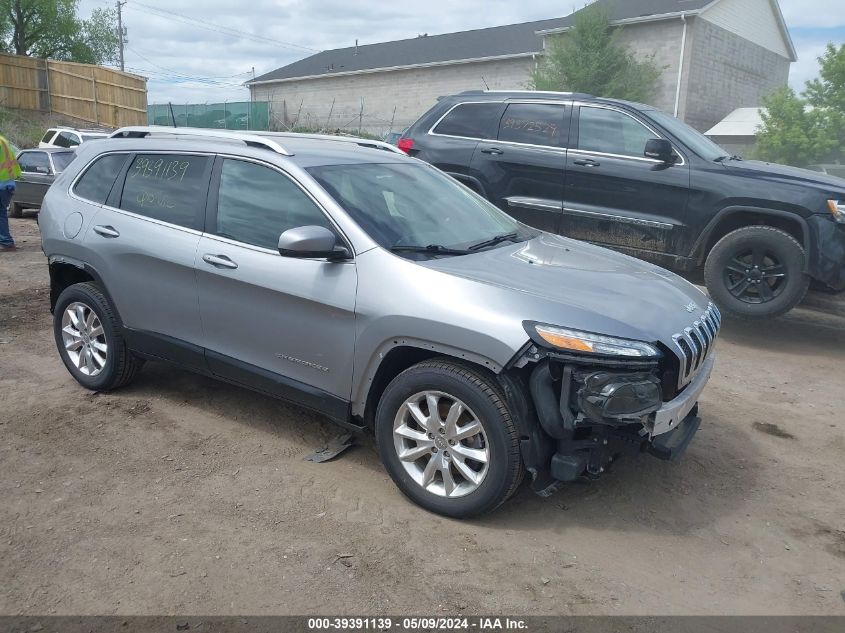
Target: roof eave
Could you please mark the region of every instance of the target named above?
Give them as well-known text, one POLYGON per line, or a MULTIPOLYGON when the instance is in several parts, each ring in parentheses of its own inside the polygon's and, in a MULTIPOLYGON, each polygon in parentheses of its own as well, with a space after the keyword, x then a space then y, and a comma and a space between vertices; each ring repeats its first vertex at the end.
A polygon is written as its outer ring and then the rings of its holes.
POLYGON ((523 58, 531 57, 543 54, 541 51, 503 55, 453 60, 387 67, 382 67, 349 71, 325 73, 320 74, 251 81, 245 83, 246 87, 268 84, 283 83, 306 80, 367 74, 443 66, 523 58))
MULTIPOLYGON (((691 10, 674 12, 661 14, 620 19, 611 21, 611 25, 616 26, 623 26, 629 24, 653 22, 674 19, 678 19, 682 17, 691 17, 699 14, 705 9, 712 5, 708 5, 703 9, 691 10)), ((559 28, 536 31, 535 34, 541 36, 563 33, 571 29, 572 26, 559 27, 559 28)))

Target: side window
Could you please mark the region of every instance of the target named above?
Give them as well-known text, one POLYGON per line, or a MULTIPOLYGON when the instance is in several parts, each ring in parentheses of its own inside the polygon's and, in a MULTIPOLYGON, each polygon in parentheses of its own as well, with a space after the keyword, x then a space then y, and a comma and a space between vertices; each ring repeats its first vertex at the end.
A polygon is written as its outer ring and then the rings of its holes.
POLYGON ((208 188, 207 173, 210 162, 208 157, 198 156, 155 154, 139 154, 133 160, 126 177, 119 206, 120 208, 143 216, 189 228, 199 229, 208 188))
POLYGON ((580 110, 579 120, 578 149, 592 151, 638 157, 643 157, 647 140, 655 138, 655 134, 633 118, 620 112, 611 109, 582 106, 580 110))
POLYGON ((17 160, 22 171, 27 173, 50 174, 50 166, 48 157, 45 152, 26 152, 19 155, 17 160))
POLYGON ((128 158, 128 154, 110 154, 101 157, 88 167, 82 176, 77 182, 73 190, 76 195, 87 200, 100 204, 105 203, 116 179, 128 158))
POLYGON ((331 224, 324 214, 308 196, 289 178, 270 168, 253 163, 226 158, 222 165, 218 198, 216 226, 213 231, 216 235, 276 251, 280 235, 288 229, 309 225, 318 225, 334 230, 331 224))
POLYGON ((45 143, 49 143, 55 134, 55 130, 51 129, 45 133, 45 134, 41 141, 41 142, 45 143))
POLYGON ((65 131, 61 131, 57 136, 53 144, 57 146, 67 148, 79 146, 80 142, 77 136, 70 132, 65 131))
POLYGON ((565 109, 564 105, 539 104, 509 104, 499 124, 498 140, 510 142, 554 147, 563 145, 563 126, 565 109))
POLYGON ((436 134, 465 137, 476 139, 490 139, 495 137, 501 107, 501 103, 468 103, 459 105, 450 111, 446 116, 432 131, 436 134))

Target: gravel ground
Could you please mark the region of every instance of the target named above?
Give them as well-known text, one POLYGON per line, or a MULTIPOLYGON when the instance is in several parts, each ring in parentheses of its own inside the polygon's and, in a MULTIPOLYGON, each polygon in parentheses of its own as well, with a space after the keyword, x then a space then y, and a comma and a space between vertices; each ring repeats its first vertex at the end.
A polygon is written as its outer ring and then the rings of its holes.
POLYGON ((503 508, 479 521, 457 522, 426 513, 404 500, 381 467, 373 443, 366 439, 335 462, 315 465, 302 459, 339 432, 327 422, 293 406, 151 362, 132 386, 111 394, 92 394, 76 384, 59 361, 51 336, 47 270, 32 216, 11 222, 21 250, 0 257, 0 614, 452 614, 845 614, 845 391, 845 319, 801 309, 765 325, 725 322, 717 366, 701 405, 704 424, 681 464, 670 464, 647 457, 623 460, 598 483, 570 485, 550 499, 540 499, 525 489, 503 508))

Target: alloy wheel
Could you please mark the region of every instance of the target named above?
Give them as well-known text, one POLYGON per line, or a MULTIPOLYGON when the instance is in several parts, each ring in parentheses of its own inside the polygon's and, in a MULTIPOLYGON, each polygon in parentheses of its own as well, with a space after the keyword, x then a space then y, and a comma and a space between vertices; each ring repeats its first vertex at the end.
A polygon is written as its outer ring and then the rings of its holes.
POLYGON ((108 359, 108 347, 103 326, 99 318, 90 306, 80 302, 73 302, 67 306, 62 317, 62 337, 65 350, 70 360, 81 373, 87 376, 94 377, 101 373, 105 366, 108 359))
POLYGON ((755 246, 736 254, 727 264, 724 271, 724 280, 727 288, 731 295, 743 302, 751 304, 758 304, 767 303, 780 295, 786 285, 787 277, 786 268, 777 256, 768 249, 762 246, 755 246))
POLYGON ((469 407, 456 397, 437 391, 424 391, 415 394, 406 400, 398 410, 393 427, 394 448, 404 469, 417 484, 427 491, 438 496, 449 498, 463 497, 477 490, 487 475, 490 458, 490 448, 482 423, 469 407))

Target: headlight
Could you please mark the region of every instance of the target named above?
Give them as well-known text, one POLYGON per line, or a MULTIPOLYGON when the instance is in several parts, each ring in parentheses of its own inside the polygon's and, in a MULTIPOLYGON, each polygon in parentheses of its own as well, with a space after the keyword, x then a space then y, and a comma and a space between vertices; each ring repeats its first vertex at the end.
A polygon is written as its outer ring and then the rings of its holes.
POLYGON ((835 220, 839 223, 845 224, 845 201, 839 200, 828 200, 828 207, 835 220))
POLYGON ((612 337, 553 326, 535 324, 530 326, 541 340, 555 348, 569 351, 620 357, 659 357, 662 353, 654 346, 645 342, 612 337))

